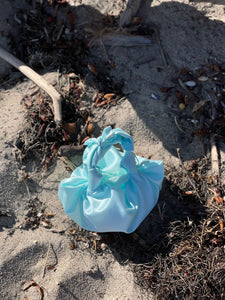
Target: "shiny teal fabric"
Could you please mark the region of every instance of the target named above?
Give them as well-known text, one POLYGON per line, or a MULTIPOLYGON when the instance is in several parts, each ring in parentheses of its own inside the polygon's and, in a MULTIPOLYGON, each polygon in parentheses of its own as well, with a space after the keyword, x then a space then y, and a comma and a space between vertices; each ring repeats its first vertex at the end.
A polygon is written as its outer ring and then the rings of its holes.
POLYGON ((121 232, 130 233, 134 231, 154 207, 158 200, 158 197, 164 175, 163 161, 150 160, 137 156, 133 152, 133 141, 130 135, 120 129, 114 129, 108 127, 103 130, 102 136, 90 139, 85 142, 86 148, 83 155, 83 164, 74 170, 70 178, 62 180, 59 187, 59 197, 66 213, 72 219, 79 225, 87 230, 99 232, 121 232), (120 152, 112 145, 120 143, 124 151, 120 152))

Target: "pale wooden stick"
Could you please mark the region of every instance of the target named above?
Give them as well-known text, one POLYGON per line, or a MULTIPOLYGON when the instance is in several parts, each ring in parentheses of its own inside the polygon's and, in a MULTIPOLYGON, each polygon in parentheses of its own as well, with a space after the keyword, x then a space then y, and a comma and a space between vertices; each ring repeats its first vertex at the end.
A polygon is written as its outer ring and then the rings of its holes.
POLYGON ((7 51, 0 47, 0 58, 1 58, 16 68, 41 88, 52 98, 54 111, 54 118, 56 123, 61 123, 62 121, 62 116, 61 99, 61 95, 56 91, 54 87, 49 84, 45 79, 34 71, 29 67, 27 66, 21 61, 7 51))
POLYGON ((216 175, 218 180, 219 178, 219 162, 218 153, 215 141, 215 137, 213 133, 210 138, 211 148, 211 167, 212 173, 215 177, 216 175))

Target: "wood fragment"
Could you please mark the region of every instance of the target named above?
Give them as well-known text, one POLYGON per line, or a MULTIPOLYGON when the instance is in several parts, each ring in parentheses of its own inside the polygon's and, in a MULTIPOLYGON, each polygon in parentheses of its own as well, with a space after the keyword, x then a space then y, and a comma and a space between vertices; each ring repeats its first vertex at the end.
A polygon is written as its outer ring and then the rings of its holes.
POLYGON ((219 162, 217 149, 215 141, 215 137, 213 133, 210 138, 211 148, 211 165, 212 175, 215 176, 217 181, 218 181, 219 177, 219 162))
POLYGON ((61 95, 57 92, 53 86, 48 83, 45 79, 34 71, 29 67, 27 66, 21 61, 7 51, 0 47, 0 58, 7 62, 16 68, 35 83, 41 88, 52 98, 54 111, 54 119, 57 124, 60 124, 62 121, 62 116, 61 99, 61 95))

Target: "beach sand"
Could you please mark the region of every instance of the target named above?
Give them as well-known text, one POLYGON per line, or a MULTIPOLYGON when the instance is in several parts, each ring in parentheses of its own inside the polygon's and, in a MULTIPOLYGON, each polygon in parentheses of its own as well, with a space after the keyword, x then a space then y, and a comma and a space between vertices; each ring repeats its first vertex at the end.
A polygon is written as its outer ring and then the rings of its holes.
MULTIPOLYGON (((116 252, 112 245, 107 244, 103 238, 95 236, 91 233, 86 234, 67 217, 58 196, 58 187, 61 180, 70 176, 71 172, 67 170, 64 163, 57 158, 47 172, 41 172, 38 157, 31 157, 23 164, 17 159, 20 152, 15 144, 24 123, 24 113, 20 103, 22 96, 32 94, 34 84, 6 64, 0 63, 1 74, 10 74, 1 81, 0 98, 1 109, 0 126, 0 243, 0 299, 41 299, 43 293, 43 299, 106 299, 154 299, 151 290, 146 290, 137 285, 131 264, 127 263, 116 252), (27 179, 22 178, 24 174, 29 174, 27 179), (33 285, 28 288, 30 279, 33 285), (30 223, 26 220, 30 217, 30 223)), ((106 50, 116 66, 110 73, 119 81, 124 81, 123 91, 127 98, 119 105, 113 106, 106 110, 93 108, 94 119, 97 135, 106 125, 111 124, 124 130, 133 136, 136 154, 164 161, 165 166, 178 167, 177 147, 185 162, 205 155, 203 148, 197 136, 187 140, 174 121, 174 116, 180 117, 176 107, 169 111, 168 103, 160 89, 174 84, 174 80, 181 69, 188 68, 192 69, 199 68, 210 59, 216 60, 219 64, 225 61, 224 41, 225 27, 225 4, 218 0, 198 1, 173 1, 153 0, 143 4, 137 15, 144 17, 147 23, 154 24, 159 33, 161 45, 154 39, 151 46, 121 47, 112 47, 106 50), (153 99, 152 94, 158 95, 160 100, 153 99), (166 63, 162 54, 162 48, 166 58, 166 63)), ((13 31, 13 17, 20 7, 25 10, 30 8, 26 2, 15 1, 0 1, 0 21, 5 32, 4 37, 0 37, 0 44, 12 51, 6 32, 13 31)), ((76 6, 83 4, 81 18, 85 18, 85 10, 92 6, 96 12, 95 19, 107 13, 117 15, 124 7, 124 2, 104 0, 94 1, 76 1, 76 6)), ((53 72, 44 74, 44 78, 50 83, 57 81, 57 70, 53 72)), ((93 47, 90 54, 92 58, 103 57, 101 47, 93 47)), ((81 153, 75 153, 72 160, 78 166, 82 159, 81 153)), ((151 235, 145 222, 146 227, 143 235, 151 235)), ((166 193, 160 196, 161 204, 166 193)), ((159 213, 156 207, 154 214, 159 213)))

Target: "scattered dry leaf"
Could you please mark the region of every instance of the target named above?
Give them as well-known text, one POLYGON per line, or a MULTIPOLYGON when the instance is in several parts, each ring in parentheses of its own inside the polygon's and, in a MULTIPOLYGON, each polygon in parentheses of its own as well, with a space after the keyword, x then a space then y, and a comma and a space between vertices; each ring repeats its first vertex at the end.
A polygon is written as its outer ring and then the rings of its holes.
POLYGON ((177 91, 176 89, 175 94, 178 100, 183 101, 183 97, 180 91, 178 89, 177 91))
POLYGON ((214 197, 214 199, 217 203, 218 204, 223 204, 223 198, 219 196, 215 196, 217 197, 214 197))
POLYGON ((189 96, 186 94, 184 98, 184 102, 186 106, 188 105, 189 101, 189 96))
POLYGON ((186 191, 185 194, 188 195, 192 195, 194 193, 191 191, 186 191))
POLYGON ((44 133, 46 126, 46 125, 47 124, 43 123, 40 128, 39 132, 38 133, 38 137, 42 136, 44 133))
POLYGON ((50 265, 47 265, 46 268, 50 270, 55 268, 54 267, 50 265))
POLYGON ((96 100, 95 101, 96 106, 97 105, 103 96, 103 94, 101 93, 99 93, 96 100))
POLYGON ((69 232, 74 235, 76 232, 75 228, 71 228, 70 230, 69 228, 69 232))
POLYGON ((221 219, 219 220, 220 230, 223 235, 224 223, 223 219, 221 219))
POLYGON ((42 300, 44 296, 43 289, 44 288, 41 288, 39 284, 38 284, 32 279, 33 280, 29 281, 27 287, 26 287, 22 290, 24 291, 28 290, 31 286, 36 286, 38 290, 40 298, 42 300))
POLYGON ((64 125, 63 124, 63 129, 69 134, 75 135, 76 129, 76 123, 68 123, 64 125))
POLYGON ((68 247, 70 250, 74 250, 75 248, 75 246, 73 242, 71 242, 68 247))
POLYGON ((109 100, 105 100, 98 104, 98 108, 99 107, 105 106, 104 105, 109 103, 111 101, 109 100))
POLYGON ((44 214, 45 216, 50 218, 55 216, 57 214, 50 212, 45 212, 44 214))
POLYGON ((88 68, 93 74, 97 75, 98 73, 95 68, 95 67, 92 63, 88 63, 88 68))
POLYGON ((84 144, 85 142, 86 141, 91 138, 88 136, 86 137, 82 140, 81 144, 84 144))
POLYGON ((141 21, 145 19, 142 17, 134 17, 132 20, 132 24, 136 25, 140 24, 141 21))
POLYGON ((217 64, 214 65, 214 70, 217 72, 221 72, 221 67, 217 64))
POLYGON ((42 96, 39 96, 38 101, 41 106, 44 102, 43 99, 43 97, 42 96))
POLYGON ((44 122, 46 122, 48 119, 48 117, 44 115, 40 115, 41 120, 44 122))
POLYGON ((90 136, 94 130, 94 126, 93 123, 89 123, 91 124, 88 124, 87 128, 87 132, 88 136, 90 136))
POLYGON ((189 70, 185 68, 181 70, 180 73, 181 74, 189 74, 189 70))
POLYGON ((113 93, 109 93, 104 95, 104 99, 109 100, 111 100, 114 96, 115 98, 115 94, 113 93))
POLYGON ((200 101, 196 103, 195 104, 192 110, 192 114, 193 113, 197 111, 203 107, 206 103, 210 101, 211 100, 204 100, 200 101))
POLYGON ((219 238, 214 238, 210 241, 216 245, 222 244, 224 242, 224 238, 222 237, 217 237, 219 238))
POLYGON ((41 225, 46 228, 50 228, 52 225, 48 220, 42 221, 41 219, 40 224, 41 225))
POLYGON ((115 68, 115 62, 112 61, 111 64, 111 68, 115 68))
POLYGON ((161 92, 166 93, 173 88, 171 87, 162 87, 161 90, 161 92))

